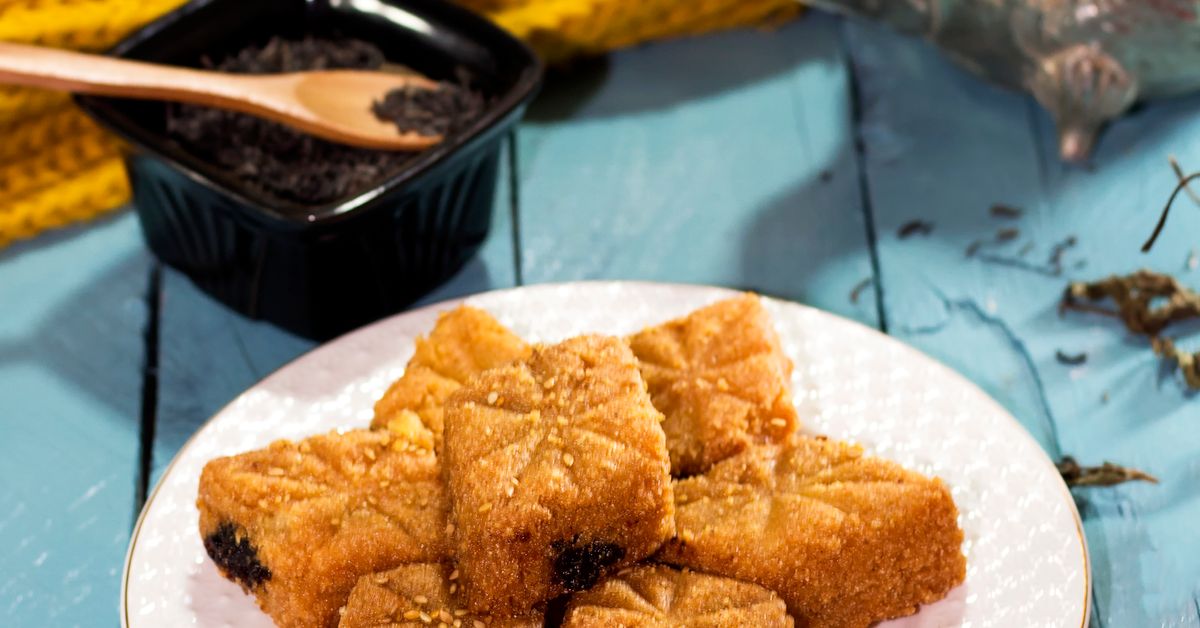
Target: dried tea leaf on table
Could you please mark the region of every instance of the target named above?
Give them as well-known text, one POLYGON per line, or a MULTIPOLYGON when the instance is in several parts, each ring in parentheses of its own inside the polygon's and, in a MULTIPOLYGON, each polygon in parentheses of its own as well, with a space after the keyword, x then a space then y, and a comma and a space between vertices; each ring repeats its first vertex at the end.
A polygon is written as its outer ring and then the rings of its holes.
POLYGON ((1082 467, 1072 456, 1065 456, 1056 466, 1068 486, 1112 486, 1131 481, 1144 481, 1158 484, 1157 478, 1139 470, 1120 466, 1107 461, 1098 467, 1082 467))

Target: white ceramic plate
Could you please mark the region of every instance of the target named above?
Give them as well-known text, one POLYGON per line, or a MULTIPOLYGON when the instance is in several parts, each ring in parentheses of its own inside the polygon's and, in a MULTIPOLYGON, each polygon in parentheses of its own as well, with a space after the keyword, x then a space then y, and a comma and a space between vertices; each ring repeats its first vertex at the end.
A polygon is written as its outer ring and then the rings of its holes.
MULTIPOLYGON (((917 615, 885 624, 890 628, 947 626, 1046 627, 1081 628, 1088 620, 1089 567, 1085 544, 1074 503, 1050 460, 1013 417, 971 383, 926 356, 871 329, 818 310, 788 302, 768 301, 786 351, 796 365, 793 387, 805 430, 859 442, 870 452, 944 479, 951 487, 966 537, 967 580, 943 601, 923 608, 917 615)), ((221 578, 203 550, 197 530, 196 493, 200 471, 208 459, 260 447, 280 438, 299 438, 331 429, 365 426, 371 419, 373 402, 401 372, 413 349, 413 339, 433 327, 437 313, 457 304, 445 303, 395 316, 328 343, 287 365, 238 397, 208 422, 178 453, 146 504, 131 540, 122 587, 122 624, 128 627, 270 627, 272 623, 236 585, 221 578)), ((528 340, 548 342, 584 332, 628 333, 730 295, 728 290, 696 286, 614 282, 545 285, 481 294, 465 301, 487 310, 528 340)))

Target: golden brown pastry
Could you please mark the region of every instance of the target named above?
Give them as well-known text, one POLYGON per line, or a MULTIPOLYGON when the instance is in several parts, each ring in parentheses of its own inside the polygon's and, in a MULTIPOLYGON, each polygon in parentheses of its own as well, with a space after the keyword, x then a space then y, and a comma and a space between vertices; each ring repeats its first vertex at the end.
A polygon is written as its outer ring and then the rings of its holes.
POLYGON ((619 573, 591 589, 571 596, 562 628, 716 628, 750 626, 758 628, 790 628, 794 625, 782 601, 775 593, 756 585, 732 579, 658 565, 640 565, 619 573))
POLYGON ((771 319, 756 295, 745 294, 697 310, 685 317, 643 330, 629 339, 655 406, 667 416, 663 424, 674 474, 684 476, 696 474, 755 443, 780 442, 795 431, 797 419, 790 392, 791 361, 782 353, 771 319))
POLYGON ((716 465, 707 474, 675 482, 678 534, 659 555, 663 561, 753 582, 779 593, 798 625, 810 627, 865 627, 873 622, 914 613, 919 605, 938 601, 966 577, 956 507, 946 486, 939 479, 931 479, 884 460, 865 457, 857 446, 816 438, 798 438, 783 446, 757 446, 716 465))
POLYGON ((355 430, 344 434, 330 433, 295 442, 279 441, 262 450, 212 460, 205 466, 200 479, 198 500, 200 533, 206 550, 224 575, 255 595, 259 605, 281 627, 336 627, 339 609, 359 577, 412 562, 442 560, 447 554, 446 507, 436 458, 385 431, 355 430))
POLYGON ((540 613, 523 618, 499 619, 470 613, 462 604, 457 571, 443 563, 417 563, 360 578, 341 613, 339 628, 423 628, 431 626, 449 626, 477 628, 540 628, 543 624, 543 617, 540 613))
POLYGON ((434 448, 441 441, 444 401, 470 377, 488 369, 503 365, 528 356, 531 347, 484 311, 466 305, 442 314, 428 337, 417 339, 415 352, 402 377, 392 384, 375 406, 375 415, 371 426, 375 429, 387 429, 427 448, 434 448))
POLYGON ((620 339, 585 335, 554 345, 536 347, 528 360, 485 372, 451 396, 446 405, 443 467, 452 506, 456 552, 470 610, 498 615, 523 614, 535 605, 563 593, 589 588, 606 573, 649 556, 674 530, 668 459, 658 411, 652 406, 631 351, 620 339))

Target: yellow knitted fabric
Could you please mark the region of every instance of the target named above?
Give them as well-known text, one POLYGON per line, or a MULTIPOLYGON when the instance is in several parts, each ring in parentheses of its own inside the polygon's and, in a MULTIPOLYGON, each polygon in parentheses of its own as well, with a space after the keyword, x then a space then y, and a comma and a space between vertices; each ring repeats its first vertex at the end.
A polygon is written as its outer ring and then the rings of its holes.
MULTIPOLYGON (((119 144, 72 105, 67 94, 0 85, 0 246, 54 227, 92 218, 127 203, 130 193, 121 160, 119 144)), ((160 15, 183 4, 185 0, 0 0, 0 41, 95 51, 106 50, 137 28, 160 15)))
POLYGON ((115 157, 103 160, 72 176, 60 179, 55 184, 12 199, 6 199, 4 207, 0 212, 0 247, 16 239, 27 238, 48 229, 90 219, 113 210, 126 202, 129 196, 129 190, 122 160, 115 157))
POLYGON ((592 55, 657 39, 699 34, 722 29, 782 21, 798 14, 802 8, 797 0, 458 0, 461 4, 486 14, 498 24, 529 43, 551 64, 575 57, 592 55))

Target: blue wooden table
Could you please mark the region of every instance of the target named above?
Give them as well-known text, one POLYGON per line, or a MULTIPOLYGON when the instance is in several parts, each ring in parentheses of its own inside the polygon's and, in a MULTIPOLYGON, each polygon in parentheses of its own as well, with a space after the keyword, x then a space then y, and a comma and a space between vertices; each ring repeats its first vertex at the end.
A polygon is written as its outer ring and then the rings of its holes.
MULTIPOLYGON (((1095 626, 1200 626, 1200 406, 1144 346, 1110 319, 1078 314, 1059 317, 1056 304, 1066 282, 1153 267, 1200 288, 1200 271, 1190 274, 1185 259, 1200 243, 1200 209, 1181 205, 1152 255, 1137 251, 1174 183, 1167 156, 1200 170, 1200 96, 1148 106, 1108 130, 1090 167, 1066 167, 1057 160, 1053 127, 1029 97, 982 85, 922 45, 877 28, 814 14, 776 31, 732 33, 626 51, 551 81, 508 147, 492 234, 477 259, 425 302, 506 286, 577 279, 624 278, 728 285, 807 303, 879 327, 966 374, 1013 412, 1054 458, 1069 453, 1087 465, 1112 460, 1156 474, 1162 483, 1075 491, 1092 555, 1095 626), (1056 242, 1075 236, 1060 278, 1039 271, 1056 242), (1019 237, 968 258, 964 250, 1006 226, 1020 229, 1019 237), (897 230, 916 218, 932 222, 932 233, 901 238, 897 230), (987 212, 997 202, 1024 209, 1019 220, 1001 221, 987 212), (1054 357, 1058 350, 1090 356, 1083 366, 1064 366, 1054 357)), ((227 311, 146 253, 132 214, 58 232, 0 250, 0 626, 115 626, 120 571, 129 533, 145 493, 186 438, 225 402, 313 344, 227 311)))

